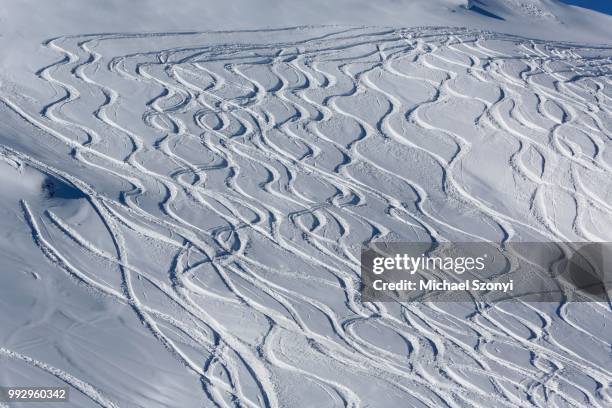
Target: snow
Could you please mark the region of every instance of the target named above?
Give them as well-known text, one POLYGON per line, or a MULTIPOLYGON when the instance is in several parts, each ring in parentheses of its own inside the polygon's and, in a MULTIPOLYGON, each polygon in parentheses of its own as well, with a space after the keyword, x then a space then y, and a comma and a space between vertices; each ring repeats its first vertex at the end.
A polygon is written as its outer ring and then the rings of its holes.
POLYGON ((611 106, 612 16, 550 0, 411 1, 211 2, 108 1, 101 4, 71 1, 48 3, 4 1, 0 39, 0 249, 0 385, 70 385, 70 402, 44 406, 106 407, 293 406, 606 406, 610 404, 610 303, 393 304, 359 302, 360 245, 374 241, 612 241, 611 106))

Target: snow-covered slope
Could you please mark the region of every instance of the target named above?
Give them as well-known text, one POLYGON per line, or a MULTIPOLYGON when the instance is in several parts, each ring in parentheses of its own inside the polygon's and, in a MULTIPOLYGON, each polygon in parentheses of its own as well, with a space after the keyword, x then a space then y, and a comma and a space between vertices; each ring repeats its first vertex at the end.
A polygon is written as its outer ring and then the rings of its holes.
POLYGON ((606 303, 392 304, 359 302, 359 249, 372 240, 612 241, 611 50, 608 17, 551 1, 475 1, 468 4, 450 2, 381 2, 378 6, 276 2, 257 7, 213 2, 181 8, 157 2, 90 8, 88 17, 77 3, 60 3, 44 17, 27 5, 10 5, 1 42, 7 46, 0 86, 0 385, 71 385, 71 401, 58 407, 335 406, 606 406, 611 403, 610 305, 606 303))

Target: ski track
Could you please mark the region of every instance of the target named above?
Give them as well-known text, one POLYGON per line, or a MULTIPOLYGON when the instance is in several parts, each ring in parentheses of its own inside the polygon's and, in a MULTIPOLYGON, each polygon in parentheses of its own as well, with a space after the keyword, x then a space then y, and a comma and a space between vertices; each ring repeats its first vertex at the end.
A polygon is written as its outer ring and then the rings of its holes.
MULTIPOLYGON (((4 146, 1 154, 58 177, 82 192, 111 242, 106 248, 58 214, 22 201, 22 210, 35 242, 48 259, 78 282, 115 301, 130 305, 148 331, 202 383, 202 406, 297 406, 293 391, 325 395, 330 406, 384 406, 373 397, 375 392, 407 406, 610 406, 609 339, 583 328, 567 303, 549 307, 469 304, 465 315, 452 304, 362 304, 359 300, 359 248, 373 240, 504 241, 516 240, 611 241, 610 229, 598 228, 593 219, 611 220, 610 191, 598 191, 612 176, 610 101, 612 49, 575 44, 545 43, 517 37, 451 28, 296 27, 282 30, 252 31, 257 38, 249 43, 247 32, 82 35, 51 39, 44 45, 59 54, 58 61, 37 73, 57 91, 58 97, 36 111, 5 92, 2 102, 43 132, 47 142, 68 145, 75 160, 100 180, 120 180, 125 188, 116 196, 103 193, 93 183, 4 146), (472 173, 480 166, 500 166, 510 173, 487 194, 472 173), (578 335, 601 349, 602 360, 567 346, 557 333, 578 335), (105 262, 116 283, 72 259, 85 255, 105 262), (239 316, 261 323, 257 335, 242 333, 239 316), (386 346, 390 335, 404 343, 404 353, 386 346), (569 207, 571 220, 558 215, 569 207), (528 363, 515 361, 527 354, 528 363), (510 196, 516 201, 499 205, 510 196)), ((111 394, 42 361, 2 348, 0 354, 46 370, 104 407, 120 406, 111 394)), ((588 306, 609 318, 610 304, 599 303, 588 306)))

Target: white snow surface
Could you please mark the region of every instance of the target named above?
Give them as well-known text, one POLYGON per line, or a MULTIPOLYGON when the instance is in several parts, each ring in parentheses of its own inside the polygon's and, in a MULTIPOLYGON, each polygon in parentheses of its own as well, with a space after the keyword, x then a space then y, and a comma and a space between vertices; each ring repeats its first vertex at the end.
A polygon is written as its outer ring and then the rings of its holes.
POLYGON ((420 407, 611 406, 611 312, 609 303, 392 304, 359 302, 360 247, 372 241, 612 241, 612 17, 549 0, 324 2, 254 1, 216 2, 20 2, 4 1, 0 32, 0 299, 0 385, 69 385, 71 401, 44 406, 71 407, 420 407))

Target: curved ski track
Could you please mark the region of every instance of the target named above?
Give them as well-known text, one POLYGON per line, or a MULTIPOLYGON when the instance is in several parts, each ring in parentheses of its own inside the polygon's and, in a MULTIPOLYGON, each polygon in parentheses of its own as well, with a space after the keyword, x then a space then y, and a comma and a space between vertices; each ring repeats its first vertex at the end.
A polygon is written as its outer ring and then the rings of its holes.
MULTIPOLYGON (((503 35, 450 28, 388 29, 360 27, 299 27, 280 30, 214 33, 108 34, 60 37, 44 44, 62 56, 37 74, 55 88, 59 96, 36 112, 19 106, 9 93, 1 99, 25 120, 44 130, 47 142, 67 145, 82 168, 97 176, 85 179, 4 147, 2 153, 64 180, 82 192, 108 236, 95 239, 55 212, 21 203, 34 240, 49 260, 93 291, 130 305, 151 334, 202 383, 202 406, 297 406, 309 399, 336 406, 610 406, 610 339, 583 326, 573 305, 518 305, 362 304, 359 300, 359 248, 372 240, 488 240, 609 241, 611 220, 611 49, 572 44, 552 44, 503 35), (592 347, 590 353, 568 347, 562 337, 578 336, 592 347), (105 261, 89 269, 80 256, 105 261), (508 176, 490 181, 486 174, 500 171, 508 176), (113 195, 105 185, 122 186, 113 195)), ((0 353, 53 373, 103 407, 121 406, 105 390, 15 351, 0 348, 0 353)), ((599 313, 610 319, 610 304, 583 304, 581 313, 599 313)))

